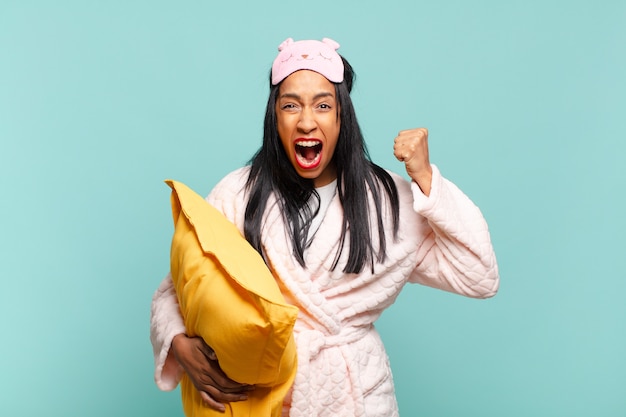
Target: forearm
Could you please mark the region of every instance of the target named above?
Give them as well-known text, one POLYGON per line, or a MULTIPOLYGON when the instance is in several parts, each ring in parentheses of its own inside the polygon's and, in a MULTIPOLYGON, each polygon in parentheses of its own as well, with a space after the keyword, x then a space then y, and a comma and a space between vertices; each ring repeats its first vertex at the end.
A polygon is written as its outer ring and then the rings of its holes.
POLYGON ((431 194, 427 199, 420 195, 420 190, 414 187, 413 192, 415 199, 414 209, 426 218, 432 231, 420 247, 418 256, 419 264, 411 281, 476 298, 487 298, 496 294, 499 284, 498 268, 487 224, 480 210, 466 195, 453 184, 443 178, 435 167, 431 194))

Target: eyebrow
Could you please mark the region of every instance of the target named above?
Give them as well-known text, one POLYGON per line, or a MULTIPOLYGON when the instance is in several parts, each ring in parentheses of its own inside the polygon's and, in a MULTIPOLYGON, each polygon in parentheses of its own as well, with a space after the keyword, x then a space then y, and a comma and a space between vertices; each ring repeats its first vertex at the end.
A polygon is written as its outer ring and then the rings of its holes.
MULTIPOLYGON (((303 99, 302 98, 301 96, 295 93, 284 93, 279 96, 279 100, 281 98, 291 98, 299 100, 303 99)), ((330 92, 319 92, 321 93, 317 93, 313 98, 313 102, 314 101, 321 98, 328 97, 333 97, 334 99, 334 95, 330 92)))

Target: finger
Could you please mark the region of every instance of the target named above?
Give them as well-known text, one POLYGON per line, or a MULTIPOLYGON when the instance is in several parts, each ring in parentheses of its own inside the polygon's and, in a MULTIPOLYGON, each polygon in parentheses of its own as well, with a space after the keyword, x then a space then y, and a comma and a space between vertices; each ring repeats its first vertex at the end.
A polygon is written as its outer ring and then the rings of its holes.
POLYGON ((400 142, 394 146, 394 153, 397 159, 403 162, 411 158, 414 153, 416 148, 414 144, 405 142, 400 142))
POLYGON ((404 152, 404 148, 403 143, 398 139, 400 138, 396 138, 394 142, 394 146, 393 151, 394 149, 394 155, 399 161, 403 161, 406 156, 404 152))
POLYGON ((394 155, 400 162, 404 162, 411 158, 411 153, 405 149, 403 148, 396 151, 394 151, 394 155))
POLYGON ((201 391, 200 394, 202 400, 204 404, 205 405, 210 408, 217 411, 221 412, 225 412, 225 405, 215 400, 205 392, 201 391))
POLYGON ((235 395, 244 394, 255 389, 254 385, 244 384, 234 381, 225 376, 220 369, 218 374, 212 376, 206 375, 210 380, 203 384, 206 388, 214 388, 226 394, 233 394, 235 395))
POLYGON ((220 364, 216 361, 212 361, 211 365, 213 368, 213 373, 206 373, 206 376, 212 380, 208 383, 206 385, 214 386, 223 392, 230 393, 237 393, 249 391, 251 386, 247 384, 240 383, 229 378, 218 365, 220 364))
POLYGON ((209 386, 213 386, 222 392, 229 394, 236 394, 234 395, 245 393, 250 391, 254 389, 254 385, 243 384, 233 381, 229 379, 225 380, 219 380, 214 379, 214 383, 209 386))
POLYGON ((207 387, 205 393, 215 401, 221 403, 227 403, 231 402, 244 401, 248 399, 248 394, 244 391, 232 393, 224 392, 214 387, 207 387))
POLYGON ((399 138, 401 136, 413 135, 418 134, 428 136, 428 129, 426 128, 416 128, 414 129, 409 129, 400 131, 398 134, 399 138))

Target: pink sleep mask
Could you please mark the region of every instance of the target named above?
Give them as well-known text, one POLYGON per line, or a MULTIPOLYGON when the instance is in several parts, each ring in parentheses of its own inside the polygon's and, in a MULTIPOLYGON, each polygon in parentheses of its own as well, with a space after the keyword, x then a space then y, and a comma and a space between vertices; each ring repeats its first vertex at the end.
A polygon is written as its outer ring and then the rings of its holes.
POLYGON ((344 66, 341 58, 336 51, 340 45, 332 39, 324 38, 321 42, 316 40, 309 40, 295 41, 291 38, 288 38, 278 46, 279 53, 272 65, 272 85, 276 85, 293 73, 299 70, 311 70, 319 73, 332 82, 339 83, 343 81, 344 66))

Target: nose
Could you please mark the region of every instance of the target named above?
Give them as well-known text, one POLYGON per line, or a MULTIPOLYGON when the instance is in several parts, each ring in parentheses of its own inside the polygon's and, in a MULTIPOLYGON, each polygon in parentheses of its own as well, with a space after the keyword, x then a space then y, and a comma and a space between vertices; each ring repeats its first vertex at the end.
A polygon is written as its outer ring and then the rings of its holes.
POLYGON ((302 133, 309 133, 315 130, 317 126, 312 109, 308 106, 303 108, 303 109, 300 113, 300 115, 297 126, 298 130, 302 133))

